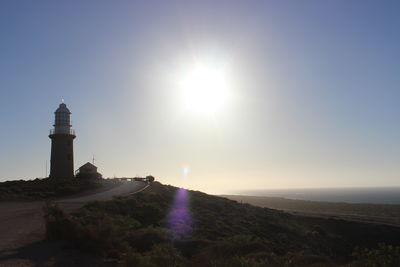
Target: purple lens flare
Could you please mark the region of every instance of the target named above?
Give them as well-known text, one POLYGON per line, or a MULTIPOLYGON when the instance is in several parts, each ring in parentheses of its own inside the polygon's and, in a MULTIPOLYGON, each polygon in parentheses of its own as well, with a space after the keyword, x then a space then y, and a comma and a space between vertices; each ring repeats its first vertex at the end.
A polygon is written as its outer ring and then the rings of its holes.
POLYGON ((186 189, 180 188, 177 192, 173 206, 168 218, 168 227, 172 232, 174 238, 184 238, 188 237, 191 233, 193 228, 193 222, 191 214, 189 208, 189 194, 186 189))

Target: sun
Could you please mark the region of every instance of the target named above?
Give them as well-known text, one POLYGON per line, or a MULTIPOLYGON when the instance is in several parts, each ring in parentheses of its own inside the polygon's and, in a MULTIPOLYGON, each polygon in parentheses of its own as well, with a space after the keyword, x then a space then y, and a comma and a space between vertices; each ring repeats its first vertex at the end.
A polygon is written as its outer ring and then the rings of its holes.
POLYGON ((224 70, 220 68, 203 65, 201 66, 197 66, 188 72, 184 76, 181 84, 183 92, 183 100, 185 108, 188 110, 200 113, 208 114, 212 114, 222 107, 226 100, 228 95, 228 88, 226 78, 226 74, 224 70))

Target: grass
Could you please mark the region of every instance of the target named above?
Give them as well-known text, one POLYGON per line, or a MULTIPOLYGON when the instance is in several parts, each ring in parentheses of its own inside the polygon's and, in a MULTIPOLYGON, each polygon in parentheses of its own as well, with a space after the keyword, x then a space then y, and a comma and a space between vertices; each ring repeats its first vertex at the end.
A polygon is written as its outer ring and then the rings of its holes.
POLYGON ((113 261, 122 266, 339 266, 377 266, 381 257, 389 265, 399 261, 400 228, 381 225, 365 224, 332 219, 326 219, 297 216, 274 210, 239 203, 225 198, 208 195, 197 191, 188 191, 188 210, 191 216, 191 221, 183 217, 176 221, 176 225, 171 225, 170 217, 176 202, 176 197, 181 191, 176 187, 168 186, 155 182, 149 189, 129 197, 120 197, 110 201, 91 202, 72 215, 65 214, 61 209, 50 205, 46 207, 46 221, 47 237, 51 239, 64 240, 79 249, 113 261), (176 229, 185 230, 183 234, 175 232, 176 229))

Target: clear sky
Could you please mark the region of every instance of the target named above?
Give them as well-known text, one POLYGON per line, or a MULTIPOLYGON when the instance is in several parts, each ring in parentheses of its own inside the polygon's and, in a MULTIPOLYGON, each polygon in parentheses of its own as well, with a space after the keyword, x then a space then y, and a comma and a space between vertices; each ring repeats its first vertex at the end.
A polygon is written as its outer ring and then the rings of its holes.
POLYGON ((105 177, 145 175, 152 174, 161 182, 216 193, 241 189, 367 186, 400 186, 400 1, 329 1, 125 1, 29 1, 1 0, 0 7, 0 180, 27 179, 45 176, 45 167, 50 157, 50 141, 47 131, 52 127, 54 112, 63 98, 72 112, 72 122, 77 134, 75 141, 75 168, 95 157, 97 165, 105 177), (210 113, 187 109, 180 81, 198 62, 210 66, 223 66, 228 94, 216 111, 210 113))

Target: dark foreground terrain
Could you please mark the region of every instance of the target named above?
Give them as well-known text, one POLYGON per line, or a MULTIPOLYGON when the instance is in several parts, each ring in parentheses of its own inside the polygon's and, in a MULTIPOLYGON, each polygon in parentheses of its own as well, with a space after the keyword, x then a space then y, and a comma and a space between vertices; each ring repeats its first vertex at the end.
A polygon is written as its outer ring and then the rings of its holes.
POLYGON ((55 203, 66 212, 71 212, 77 210, 89 201, 112 199, 113 196, 131 194, 146 188, 149 184, 142 182, 121 182, 117 180, 83 180, 75 179, 59 180, 43 179, 30 181, 17 181, 0 183, 0 192, 7 192, 7 194, 0 194, 0 213, 0 266, 73 266, 77 263, 81 266, 100 266, 103 262, 97 257, 78 251, 72 247, 66 247, 64 242, 48 242, 45 238, 44 208, 47 202, 55 203), (34 201, 27 201, 27 199, 34 199, 34 201))
POLYGON ((107 190, 120 184, 119 180, 113 179, 59 179, 43 178, 45 179, 24 180, 8 181, 0 183, 0 202, 9 201, 21 201, 44 200, 54 199, 75 194, 92 192, 104 190, 107 190))
POLYGON ((346 220, 317 218, 293 215, 280 211, 243 204, 235 201, 194 191, 188 191, 170 186, 154 183, 151 187, 140 193, 127 197, 121 197, 108 201, 100 201, 89 203, 70 216, 55 205, 48 205, 45 209, 46 231, 48 242, 64 242, 66 249, 75 249, 86 255, 84 266, 90 265, 90 259, 98 261, 94 265, 127 266, 400 266, 400 228, 392 226, 345 221, 346 220))

